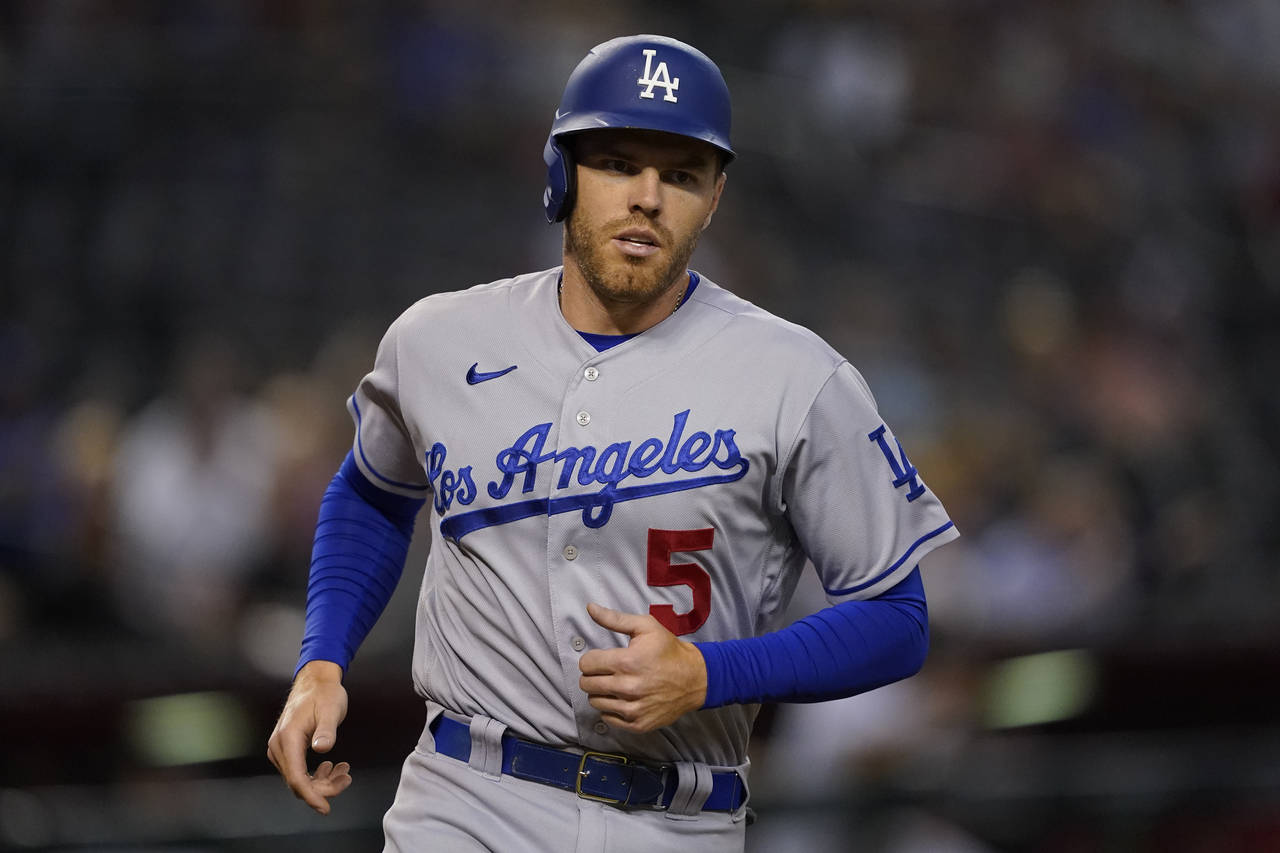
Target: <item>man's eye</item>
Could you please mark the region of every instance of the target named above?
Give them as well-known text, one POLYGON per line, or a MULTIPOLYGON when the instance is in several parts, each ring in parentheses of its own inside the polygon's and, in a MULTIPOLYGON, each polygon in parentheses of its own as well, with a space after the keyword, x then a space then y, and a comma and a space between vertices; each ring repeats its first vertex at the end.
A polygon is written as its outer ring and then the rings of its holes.
POLYGON ((617 159, 608 159, 601 164, 605 170, 626 173, 630 171, 630 165, 625 161, 617 159))
POLYGON ((688 172, 682 171, 676 171, 668 174, 668 181, 674 184, 681 185, 686 185, 691 183, 695 180, 695 176, 688 172))

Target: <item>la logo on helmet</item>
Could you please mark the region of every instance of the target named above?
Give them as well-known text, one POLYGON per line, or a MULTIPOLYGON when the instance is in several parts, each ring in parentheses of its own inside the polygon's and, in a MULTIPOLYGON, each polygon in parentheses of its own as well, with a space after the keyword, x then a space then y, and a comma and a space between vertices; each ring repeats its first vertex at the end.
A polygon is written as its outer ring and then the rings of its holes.
POLYGON ((656 49, 644 49, 645 62, 644 76, 637 80, 639 86, 648 86, 645 90, 640 92, 640 98, 654 99, 653 87, 658 86, 667 89, 663 101, 677 103, 677 98, 674 93, 679 87, 680 78, 671 78, 665 61, 658 63, 656 70, 652 70, 651 66, 656 53, 656 49))

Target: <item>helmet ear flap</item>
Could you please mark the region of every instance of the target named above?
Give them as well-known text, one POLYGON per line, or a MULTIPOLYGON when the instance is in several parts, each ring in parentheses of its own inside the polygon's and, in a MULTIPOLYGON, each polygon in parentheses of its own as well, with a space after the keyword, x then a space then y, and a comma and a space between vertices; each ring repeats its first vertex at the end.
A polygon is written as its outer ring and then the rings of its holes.
POLYGON ((544 151, 544 160, 548 168, 547 185, 544 191, 543 201, 548 223, 553 223, 562 221, 567 218, 573 207, 575 191, 575 167, 570 149, 553 136, 549 136, 544 151))

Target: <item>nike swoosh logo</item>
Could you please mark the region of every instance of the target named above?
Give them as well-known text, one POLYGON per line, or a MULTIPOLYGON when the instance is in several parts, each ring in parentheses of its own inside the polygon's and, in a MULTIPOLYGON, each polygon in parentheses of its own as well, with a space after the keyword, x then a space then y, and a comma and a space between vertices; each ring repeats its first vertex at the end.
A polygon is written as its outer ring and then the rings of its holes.
POLYGON ((466 376, 466 380, 468 384, 473 385, 503 376, 517 369, 518 365, 513 365, 502 370, 490 372, 481 372, 477 370, 478 361, 468 369, 466 376))

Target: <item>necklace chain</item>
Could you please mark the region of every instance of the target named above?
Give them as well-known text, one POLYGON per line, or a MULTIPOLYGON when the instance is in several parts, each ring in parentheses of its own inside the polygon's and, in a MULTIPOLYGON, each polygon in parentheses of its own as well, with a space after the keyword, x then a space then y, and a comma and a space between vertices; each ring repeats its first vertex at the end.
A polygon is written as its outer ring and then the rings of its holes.
MULTIPOLYGON (((686 284, 685 288, 681 289, 677 297, 676 302, 671 312, 672 316, 681 307, 690 287, 686 284)), ((558 303, 562 306, 563 283, 562 279, 557 282, 557 295, 558 303)))

